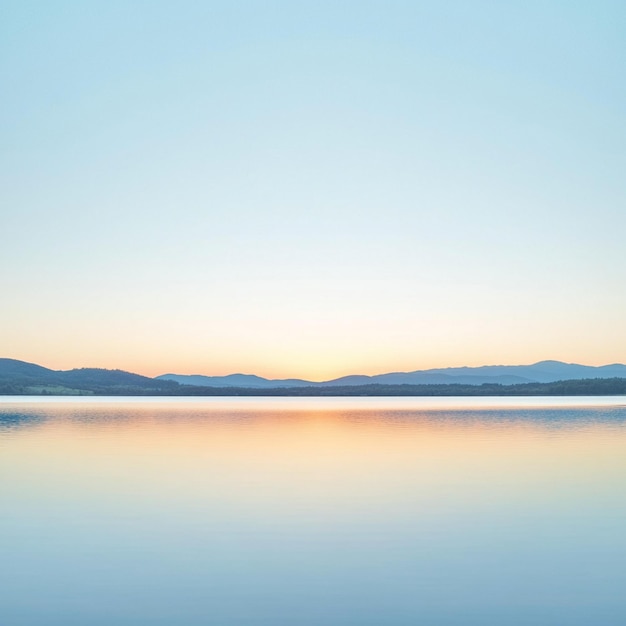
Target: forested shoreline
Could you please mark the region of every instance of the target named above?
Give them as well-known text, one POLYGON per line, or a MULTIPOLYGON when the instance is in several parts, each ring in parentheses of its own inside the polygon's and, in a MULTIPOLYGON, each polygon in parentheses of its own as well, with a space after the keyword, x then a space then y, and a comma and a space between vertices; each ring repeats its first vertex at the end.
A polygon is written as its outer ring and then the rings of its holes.
POLYGON ((548 383, 529 383, 509 385, 495 384, 469 385, 464 384, 388 385, 376 384, 345 386, 319 387, 311 386, 267 389, 249 388, 192 386, 140 377, 134 384, 98 381, 92 376, 82 380, 76 380, 70 383, 53 381, 0 381, 0 395, 75 396, 124 396, 203 397, 220 396, 273 397, 410 396, 431 397, 444 396, 563 396, 626 395, 626 378, 566 380, 548 383))

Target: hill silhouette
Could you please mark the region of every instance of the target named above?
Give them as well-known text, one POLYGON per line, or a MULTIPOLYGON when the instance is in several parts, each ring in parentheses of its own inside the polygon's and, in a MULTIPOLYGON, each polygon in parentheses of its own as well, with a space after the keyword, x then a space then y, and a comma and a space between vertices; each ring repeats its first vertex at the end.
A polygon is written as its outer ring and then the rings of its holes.
POLYGON ((528 383, 545 383, 563 380, 574 380, 600 378, 626 378, 626 365, 616 364, 597 367, 565 363, 557 361, 543 361, 530 365, 501 365, 474 367, 461 367, 420 370, 409 372, 394 372, 370 376, 364 375, 352 375, 321 382, 315 382, 297 379, 284 379, 272 380, 253 375, 237 374, 221 376, 165 374, 156 378, 163 380, 175 381, 181 384, 218 387, 234 387, 266 389, 279 387, 324 386, 346 387, 372 384, 391 385, 438 385, 453 384, 472 385, 493 384, 510 385, 528 383))
POLYGON ((169 381, 156 379, 120 370, 111 370, 96 368, 83 368, 64 371, 53 370, 34 364, 7 358, 0 358, 0 394, 21 394, 88 395, 126 395, 173 392, 178 389, 179 385, 169 381))
MULTIPOLYGON (((315 383, 294 379, 275 381, 247 375, 235 375, 223 377, 200 377, 220 381, 221 385, 196 384, 183 384, 170 379, 170 375, 152 378, 117 369, 83 368, 64 371, 50 369, 34 364, 7 358, 0 358, 0 395, 55 395, 154 396, 483 396, 548 395, 626 395, 626 366, 614 365, 595 368, 549 361, 529 366, 487 366, 483 368, 451 368, 455 371, 468 369, 474 372, 465 375, 465 382, 441 383, 414 383, 394 382, 407 379, 402 374, 386 374, 370 377, 353 376, 322 383, 315 383), (483 375, 474 371, 489 369, 488 379, 498 378, 493 369, 504 372, 501 376, 508 381, 512 375, 508 373, 511 368, 527 368, 537 375, 554 376, 565 370, 580 377, 546 382, 475 382, 483 379, 483 375), (589 370, 601 376, 582 378, 589 370), (616 371, 624 371, 624 376, 607 376, 616 371)), ((429 375, 425 380, 440 380, 429 375)), ((417 373, 436 374, 434 370, 417 373)), ((181 377, 184 381, 197 377, 181 377)))

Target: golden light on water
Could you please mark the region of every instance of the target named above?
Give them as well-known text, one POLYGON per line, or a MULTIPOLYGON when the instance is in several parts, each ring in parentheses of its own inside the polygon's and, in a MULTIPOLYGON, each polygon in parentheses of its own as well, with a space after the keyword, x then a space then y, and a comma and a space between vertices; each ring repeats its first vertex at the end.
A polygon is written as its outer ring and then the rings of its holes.
POLYGON ((0 496, 4 504, 0 549, 12 572, 4 583, 4 611, 16 618, 26 615, 37 625, 41 611, 86 623, 105 615, 98 626, 132 621, 201 624, 349 624, 466 623, 467 614, 479 615, 481 624, 498 626, 522 615, 521 624, 546 623, 556 614, 560 623, 617 623, 612 617, 623 614, 624 499, 620 497, 626 477, 625 398, 526 398, 142 399, 16 399, 0 402, 0 476, 0 496), (31 603, 35 592, 42 605, 31 603))
MULTIPOLYGON (((183 414, 173 401, 132 402, 64 403, 46 407, 47 416, 63 415, 63 421, 44 422, 21 436, 31 453, 19 463, 27 465, 32 484, 22 476, 22 487, 37 490, 37 477, 41 474, 72 482, 76 490, 88 492, 98 486, 131 497, 135 493, 156 497, 172 488, 169 468, 176 467, 176 497, 189 500, 204 494, 213 498, 237 501, 238 495, 262 492, 263 506, 302 506, 312 498, 318 511, 345 510, 376 498, 381 505, 432 506, 444 494, 456 489, 458 497, 466 498, 457 488, 459 479, 471 485, 492 485, 483 493, 507 497, 498 485, 516 485, 518 497, 521 490, 538 495, 562 481, 571 482, 575 471, 582 483, 593 481, 611 488, 626 471, 626 457, 618 455, 625 442, 610 424, 587 426, 523 420, 513 406, 501 411, 493 421, 484 421, 477 407, 468 409, 464 399, 425 399, 417 411, 414 399, 322 400, 223 400, 186 402, 183 414), (568 466, 568 476, 560 476, 559 467, 568 466)), ((25 455, 18 436, 10 451, 14 461, 25 455)))

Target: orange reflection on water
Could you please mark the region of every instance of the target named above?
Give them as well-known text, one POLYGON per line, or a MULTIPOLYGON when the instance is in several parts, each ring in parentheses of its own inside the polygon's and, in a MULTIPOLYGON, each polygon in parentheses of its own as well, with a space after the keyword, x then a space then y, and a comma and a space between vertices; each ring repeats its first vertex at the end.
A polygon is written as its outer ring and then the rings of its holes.
POLYGON ((625 431, 611 423, 575 419, 568 422, 533 419, 532 415, 508 408, 489 412, 458 407, 414 409, 409 403, 284 401, 220 401, 210 402, 140 402, 63 403, 30 407, 31 414, 45 417, 43 422, 14 431, 4 448, 0 467, 21 468, 12 487, 35 495, 45 483, 47 496, 53 496, 49 485, 59 484, 74 497, 102 501, 146 499, 168 506, 211 507, 216 514, 254 515, 260 520, 273 518, 280 510, 285 517, 305 517, 319 521, 384 516, 408 520, 425 512, 449 515, 462 510, 481 510, 508 500, 540 503, 543 498, 573 498, 592 484, 596 498, 626 478, 625 431))

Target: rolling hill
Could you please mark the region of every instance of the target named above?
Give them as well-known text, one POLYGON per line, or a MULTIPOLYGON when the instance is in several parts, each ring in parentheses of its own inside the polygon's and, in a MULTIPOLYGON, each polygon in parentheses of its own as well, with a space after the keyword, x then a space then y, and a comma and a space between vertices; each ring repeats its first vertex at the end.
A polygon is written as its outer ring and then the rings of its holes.
POLYGON ((120 370, 89 368, 66 370, 54 370, 34 364, 7 358, 0 358, 0 395, 84 395, 121 396, 125 395, 184 396, 275 395, 279 396, 404 395, 593 395, 626 393, 626 366, 619 364, 596 367, 550 361, 545 361, 526 366, 488 366, 473 368, 454 368, 381 374, 376 376, 349 376, 322 382, 314 382, 297 379, 272 380, 252 375, 238 374, 217 377, 169 374, 152 378, 120 370))
POLYGON ((597 367, 565 363, 557 361, 542 361, 531 365, 462 367, 389 373, 371 376, 361 375, 352 375, 321 382, 315 382, 297 379, 268 379, 252 375, 236 374, 225 376, 186 375, 168 374, 156 377, 157 379, 177 382, 181 384, 200 386, 249 388, 267 389, 272 388, 288 388, 306 386, 329 386, 346 387, 372 384, 391 385, 443 385, 450 384, 473 385, 493 384, 510 385, 528 383, 546 383, 564 380, 579 380, 584 379, 626 377, 626 365, 616 364, 597 367))

